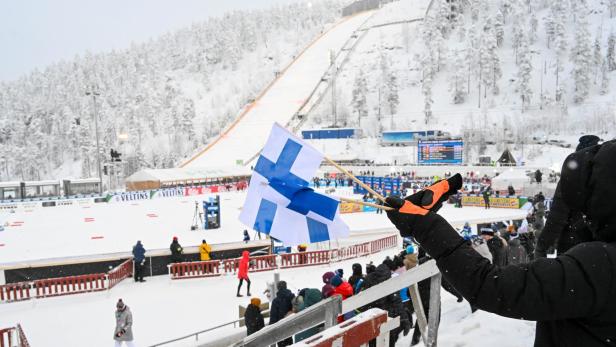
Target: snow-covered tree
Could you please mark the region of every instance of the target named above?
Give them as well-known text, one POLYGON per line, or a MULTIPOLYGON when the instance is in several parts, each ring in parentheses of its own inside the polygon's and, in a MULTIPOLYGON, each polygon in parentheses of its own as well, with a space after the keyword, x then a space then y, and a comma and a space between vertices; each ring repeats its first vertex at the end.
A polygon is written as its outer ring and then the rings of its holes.
POLYGON ((363 71, 364 70, 360 70, 356 76, 353 87, 352 96, 352 103, 354 112, 357 117, 357 126, 360 127, 361 125, 361 118, 366 117, 368 113, 367 96, 368 93, 366 77, 363 71))
POLYGON ((450 90, 452 94, 452 100, 454 104, 459 104, 464 103, 468 92, 467 89, 467 77, 468 71, 467 67, 466 58, 467 53, 464 51, 455 50, 453 56, 454 63, 453 64, 453 76, 450 80, 450 90))
POLYGON ((606 59, 608 66, 608 71, 612 71, 616 70, 616 56, 615 52, 616 40, 616 34, 615 36, 613 32, 610 32, 610 34, 608 38, 606 59))
POLYGON ((600 94, 602 95, 606 95, 609 91, 610 76, 609 71, 608 65, 606 61, 603 61, 602 65, 601 66, 601 79, 600 94))
POLYGON ((519 52, 518 51, 519 60, 517 76, 517 90, 522 100, 523 108, 529 105, 533 94, 531 83, 533 68, 531 60, 531 55, 526 35, 522 35, 520 39, 519 52))
POLYGON ((571 50, 571 60, 573 64, 572 74, 575 88, 574 99, 575 103, 580 103, 586 99, 589 93, 590 85, 590 77, 592 64, 591 45, 590 33, 588 29, 587 8, 585 3, 581 3, 578 13, 576 26, 574 36, 574 45, 571 50))
POLYGON ((389 108, 389 112, 392 116, 397 113, 397 109, 400 102, 399 98, 398 87, 398 80, 395 73, 390 72, 386 82, 386 98, 389 108))
POLYGON ((502 47, 502 46, 504 42, 504 18, 502 13, 499 9, 495 17, 494 24, 494 32, 496 36, 496 40, 497 44, 498 47, 502 47))

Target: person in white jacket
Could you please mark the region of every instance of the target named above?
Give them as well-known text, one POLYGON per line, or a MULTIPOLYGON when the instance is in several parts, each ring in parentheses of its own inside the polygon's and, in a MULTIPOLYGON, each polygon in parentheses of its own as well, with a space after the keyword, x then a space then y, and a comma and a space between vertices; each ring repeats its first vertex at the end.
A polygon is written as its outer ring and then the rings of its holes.
POLYGON ((116 305, 115 317, 116 319, 116 326, 114 332, 115 347, 121 347, 124 341, 128 347, 135 347, 135 344, 133 343, 132 322, 133 324, 132 314, 128 306, 123 303, 122 299, 119 299, 116 305))

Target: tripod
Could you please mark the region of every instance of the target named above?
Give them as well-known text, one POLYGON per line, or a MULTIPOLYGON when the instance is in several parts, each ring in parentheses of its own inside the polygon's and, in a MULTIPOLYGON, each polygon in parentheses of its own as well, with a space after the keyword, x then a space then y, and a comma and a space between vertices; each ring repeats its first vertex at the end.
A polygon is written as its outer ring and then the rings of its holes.
POLYGON ((202 214, 199 210, 199 205, 197 201, 195 203, 195 209, 193 217, 191 226, 191 230, 199 230, 204 223, 203 222, 202 214))

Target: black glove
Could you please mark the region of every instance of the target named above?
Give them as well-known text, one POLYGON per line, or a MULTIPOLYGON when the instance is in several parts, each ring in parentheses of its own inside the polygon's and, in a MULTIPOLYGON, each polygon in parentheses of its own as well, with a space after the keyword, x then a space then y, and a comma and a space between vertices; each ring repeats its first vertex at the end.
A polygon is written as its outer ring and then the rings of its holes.
POLYGON ((463 180, 460 174, 455 174, 455 175, 446 180, 441 180, 428 187, 425 189, 405 198, 407 200, 425 209, 427 209, 433 212, 437 212, 442 207, 442 203, 448 199, 451 195, 456 194, 458 190, 462 187, 463 180))
POLYGON ((404 319, 400 321, 401 326, 403 330, 403 336, 407 336, 410 330, 411 330, 412 325, 409 319, 404 319))

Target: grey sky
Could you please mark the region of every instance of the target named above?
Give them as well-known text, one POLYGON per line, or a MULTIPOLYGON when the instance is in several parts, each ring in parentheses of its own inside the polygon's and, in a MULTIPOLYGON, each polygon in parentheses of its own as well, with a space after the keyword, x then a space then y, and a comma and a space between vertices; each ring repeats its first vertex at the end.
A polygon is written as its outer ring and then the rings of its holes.
POLYGON ((36 68, 42 68, 56 61, 69 59, 88 50, 98 52, 128 47, 132 41, 141 42, 171 30, 183 27, 212 16, 218 16, 230 10, 264 8, 277 4, 284 4, 296 2, 303 2, 307 0, 96 0, 1 0, 0 5, 0 80, 13 80, 36 68))

